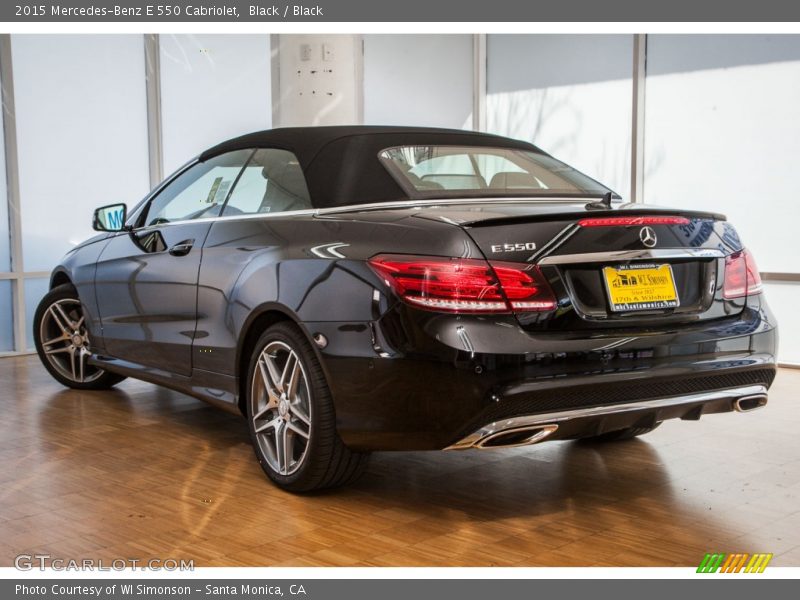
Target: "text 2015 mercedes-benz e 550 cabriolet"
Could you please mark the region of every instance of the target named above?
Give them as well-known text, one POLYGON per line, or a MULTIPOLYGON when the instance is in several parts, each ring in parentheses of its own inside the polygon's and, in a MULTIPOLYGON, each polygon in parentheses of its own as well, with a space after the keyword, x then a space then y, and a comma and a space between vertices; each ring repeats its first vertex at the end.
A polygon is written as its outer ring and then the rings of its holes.
POLYGON ((605 187, 526 142, 464 131, 385 127, 285 128, 245 135, 209 149, 166 180, 129 213, 123 204, 97 209, 93 227, 102 233, 72 250, 54 270, 50 289, 35 314, 35 340, 43 365, 61 384, 78 389, 105 389, 129 376, 172 388, 245 415, 258 459, 269 478, 288 491, 305 491, 349 483, 362 472, 372 450, 499 448, 562 439, 622 440, 651 431, 666 419, 697 419, 708 414, 750 410, 763 406, 775 374, 776 323, 765 301, 757 266, 732 225, 720 214, 624 203, 605 187))

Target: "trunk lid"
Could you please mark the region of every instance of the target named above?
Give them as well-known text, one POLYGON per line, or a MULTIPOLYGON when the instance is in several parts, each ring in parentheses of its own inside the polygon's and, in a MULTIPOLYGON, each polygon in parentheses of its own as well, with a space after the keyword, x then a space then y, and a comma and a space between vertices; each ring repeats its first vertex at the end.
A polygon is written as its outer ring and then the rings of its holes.
POLYGON ((445 221, 463 228, 490 261, 537 264, 551 286, 558 301, 558 309, 550 313, 519 313, 518 317, 524 328, 570 330, 636 328, 638 332, 648 328, 658 329, 737 314, 744 308, 745 299, 725 300, 722 296, 725 256, 742 248, 738 235, 722 214, 629 204, 609 209, 585 202, 496 202, 488 203, 426 207, 415 214, 416 218, 445 221), (634 277, 668 276, 674 284, 675 302, 613 305, 611 287, 627 280, 634 277), (673 222, 663 217, 680 217, 673 222), (621 223, 606 220, 624 218, 621 223))

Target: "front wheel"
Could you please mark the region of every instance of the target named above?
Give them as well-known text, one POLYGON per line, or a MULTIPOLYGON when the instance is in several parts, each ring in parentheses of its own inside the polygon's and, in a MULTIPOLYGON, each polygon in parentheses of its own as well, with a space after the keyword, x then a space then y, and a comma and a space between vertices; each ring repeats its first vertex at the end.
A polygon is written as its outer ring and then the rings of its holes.
POLYGON ((56 287, 46 294, 38 306, 34 316, 34 341, 38 356, 49 373, 61 384, 74 389, 91 390, 108 389, 126 378, 112 373, 89 364, 88 360, 91 355, 89 348, 90 342, 81 303, 74 287, 67 283, 56 287))
POLYGON ((368 454, 354 452, 345 446, 337 432, 332 398, 321 367, 309 343, 293 323, 281 322, 264 331, 256 345, 248 369, 247 418, 251 439, 259 462, 269 478, 280 487, 290 492, 305 492, 344 485, 353 481, 362 474, 366 467, 368 454))

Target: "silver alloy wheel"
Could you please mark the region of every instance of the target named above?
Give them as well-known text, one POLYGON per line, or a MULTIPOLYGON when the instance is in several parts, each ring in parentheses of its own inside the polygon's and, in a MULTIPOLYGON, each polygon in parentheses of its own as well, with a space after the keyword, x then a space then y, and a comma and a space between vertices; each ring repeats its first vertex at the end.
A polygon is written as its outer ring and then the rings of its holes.
POLYGON ((88 364, 88 359, 91 354, 89 350, 89 338, 80 301, 71 297, 53 302, 44 312, 39 328, 39 333, 42 350, 49 363, 65 378, 78 383, 89 383, 103 375, 104 371, 88 364))
POLYGON ((276 473, 286 476, 294 473, 301 467, 308 452, 311 429, 311 414, 310 391, 304 367, 296 351, 284 342, 274 341, 267 344, 258 358, 251 381, 251 412, 254 431, 258 444, 271 469, 276 473))

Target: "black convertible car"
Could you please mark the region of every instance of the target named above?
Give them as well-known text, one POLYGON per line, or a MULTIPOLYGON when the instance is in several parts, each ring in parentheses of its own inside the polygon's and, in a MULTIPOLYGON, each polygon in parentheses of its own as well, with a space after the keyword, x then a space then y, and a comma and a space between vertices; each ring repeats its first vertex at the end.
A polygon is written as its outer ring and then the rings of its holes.
POLYGON ((52 274, 51 287, 35 314, 35 340, 43 364, 60 383, 78 389, 105 389, 128 376, 159 384, 246 415, 255 452, 267 476, 286 490, 305 491, 349 483, 362 472, 371 450, 499 448, 559 439, 621 440, 649 432, 668 418, 695 420, 706 414, 761 408, 775 374, 776 323, 766 304, 754 259, 723 215, 624 203, 606 187, 525 142, 472 132, 396 127, 282 128, 243 136, 209 149, 166 180, 129 213, 123 204, 97 209, 93 227, 101 233, 70 252, 52 274))

